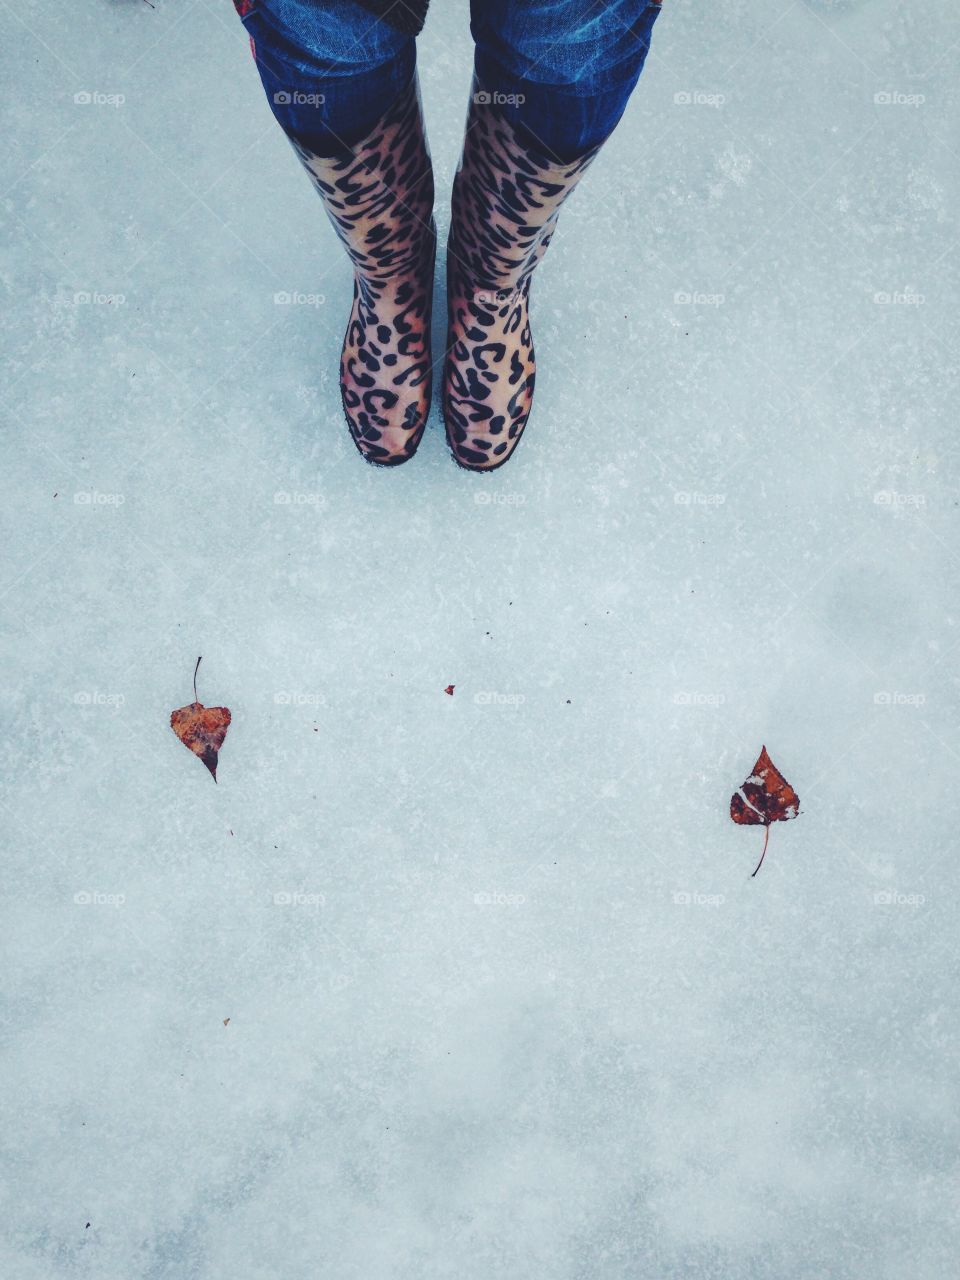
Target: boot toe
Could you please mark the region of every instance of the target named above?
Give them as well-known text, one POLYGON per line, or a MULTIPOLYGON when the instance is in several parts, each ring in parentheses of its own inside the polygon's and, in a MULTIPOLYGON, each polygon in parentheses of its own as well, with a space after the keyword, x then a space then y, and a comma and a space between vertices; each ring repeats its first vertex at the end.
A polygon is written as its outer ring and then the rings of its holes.
POLYGON ((411 459, 416 452, 423 434, 429 410, 429 401, 395 405, 389 409, 374 413, 364 407, 362 399, 348 394, 345 388, 343 397, 344 411, 351 437, 362 457, 367 461, 380 466, 397 466, 411 459))
MULTIPOLYGON (((460 381, 449 364, 445 372, 445 394, 443 400, 443 413, 449 449, 457 464, 468 470, 492 470, 508 461, 517 447, 526 426, 532 405, 532 375, 522 396, 514 395, 508 404, 501 403, 499 412, 492 412, 491 407, 472 401, 465 402, 454 393, 460 381)), ((506 400, 501 388, 500 399, 506 400)))
POLYGON ((463 469, 481 471, 494 470, 509 460, 519 443, 526 422, 526 417, 515 424, 507 439, 496 436, 489 438, 476 434, 469 434, 461 428, 450 429, 448 424, 447 436, 449 449, 454 460, 463 469))

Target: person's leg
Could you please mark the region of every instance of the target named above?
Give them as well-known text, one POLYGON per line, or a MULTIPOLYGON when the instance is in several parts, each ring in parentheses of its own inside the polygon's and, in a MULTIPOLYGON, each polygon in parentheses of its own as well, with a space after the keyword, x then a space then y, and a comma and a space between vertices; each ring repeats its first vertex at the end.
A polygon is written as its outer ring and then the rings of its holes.
POLYGON ((248 33, 269 103, 321 197, 329 217, 354 266, 354 299, 341 357, 340 380, 343 405, 353 440, 366 460, 389 466, 408 460, 419 444, 429 411, 431 380, 430 327, 435 241, 432 169, 424 135, 416 76, 414 40, 350 0, 234 0, 248 33))
POLYGON ((487 470, 502 464, 512 453, 528 420, 534 390, 535 364, 528 315, 530 276, 549 245, 561 206, 621 116, 642 69, 659 5, 645 0, 609 0, 601 5, 585 5, 579 0, 472 0, 472 28, 476 44, 475 77, 460 168, 455 179, 448 261, 449 337, 444 383, 444 415, 453 456, 464 467, 487 470))

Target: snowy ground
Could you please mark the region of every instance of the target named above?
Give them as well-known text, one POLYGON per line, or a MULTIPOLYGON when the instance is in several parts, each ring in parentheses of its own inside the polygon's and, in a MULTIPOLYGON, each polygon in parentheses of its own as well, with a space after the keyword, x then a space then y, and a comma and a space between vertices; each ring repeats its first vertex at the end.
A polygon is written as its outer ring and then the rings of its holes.
MULTIPOLYGON (((567 209, 534 291, 540 374, 534 420, 514 461, 490 478, 463 474, 450 462, 435 421, 414 463, 390 473, 364 467, 344 433, 334 380, 350 277, 317 201, 268 111, 229 0, 4 1, 7 126, 3 133, 3 796, 3 1273, 13 1279, 593 1280, 944 1280, 957 1266, 957 782, 960 771, 957 376, 958 12, 950 0, 736 0, 721 7, 666 0, 645 75, 622 126, 567 209), (727 804, 764 744, 802 798, 799 819, 773 828, 765 868, 751 880, 763 833, 731 824, 727 804), (199 698, 234 711, 216 786, 168 728, 200 653, 199 698), (278 291, 324 295, 322 305, 275 304, 278 291)), ((471 64, 465 0, 436 0, 420 49, 443 232, 471 64)))

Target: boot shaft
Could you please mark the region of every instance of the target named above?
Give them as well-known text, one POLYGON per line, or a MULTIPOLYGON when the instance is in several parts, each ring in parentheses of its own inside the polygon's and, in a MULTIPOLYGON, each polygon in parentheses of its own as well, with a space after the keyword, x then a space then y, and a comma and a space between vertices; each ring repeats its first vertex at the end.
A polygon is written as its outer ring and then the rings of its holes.
POLYGON ((287 136, 320 196, 328 216, 347 253, 361 282, 377 284, 415 268, 423 257, 432 234, 431 221, 434 196, 433 172, 424 130, 418 82, 416 76, 368 136, 355 145, 350 155, 343 158, 320 157, 291 135, 287 136))
POLYGON ((597 153, 599 146, 569 164, 552 161, 512 124, 506 113, 488 99, 475 82, 466 127, 464 146, 453 189, 450 245, 451 271, 458 274, 463 287, 500 292, 522 291, 549 244, 562 206, 597 153))

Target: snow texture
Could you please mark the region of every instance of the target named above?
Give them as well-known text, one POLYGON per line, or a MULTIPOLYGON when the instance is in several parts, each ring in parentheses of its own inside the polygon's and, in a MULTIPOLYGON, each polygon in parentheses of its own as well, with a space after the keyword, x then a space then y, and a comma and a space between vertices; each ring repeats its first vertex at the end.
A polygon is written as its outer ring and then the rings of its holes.
MULTIPOLYGON (((957 378, 958 10, 952 0, 735 0, 722 6, 666 0, 645 73, 623 123, 570 203, 533 289, 540 381, 528 436, 507 468, 484 478, 454 468, 435 416, 417 459, 388 473, 362 464, 341 421, 335 377, 351 275, 316 198, 270 114, 230 0, 25 0, 3 4, 3 582, 3 1275, 14 1280, 442 1280, 946 1280, 958 1259, 957 783, 960 760, 957 378), (728 800, 764 744, 802 800, 798 820, 773 827, 764 869, 751 881, 762 833, 730 822, 728 800), (233 710, 216 784, 169 730, 169 711, 188 702, 198 653, 200 701, 233 710)), ((465 0, 435 0, 419 49, 444 234, 472 61, 465 0)))

